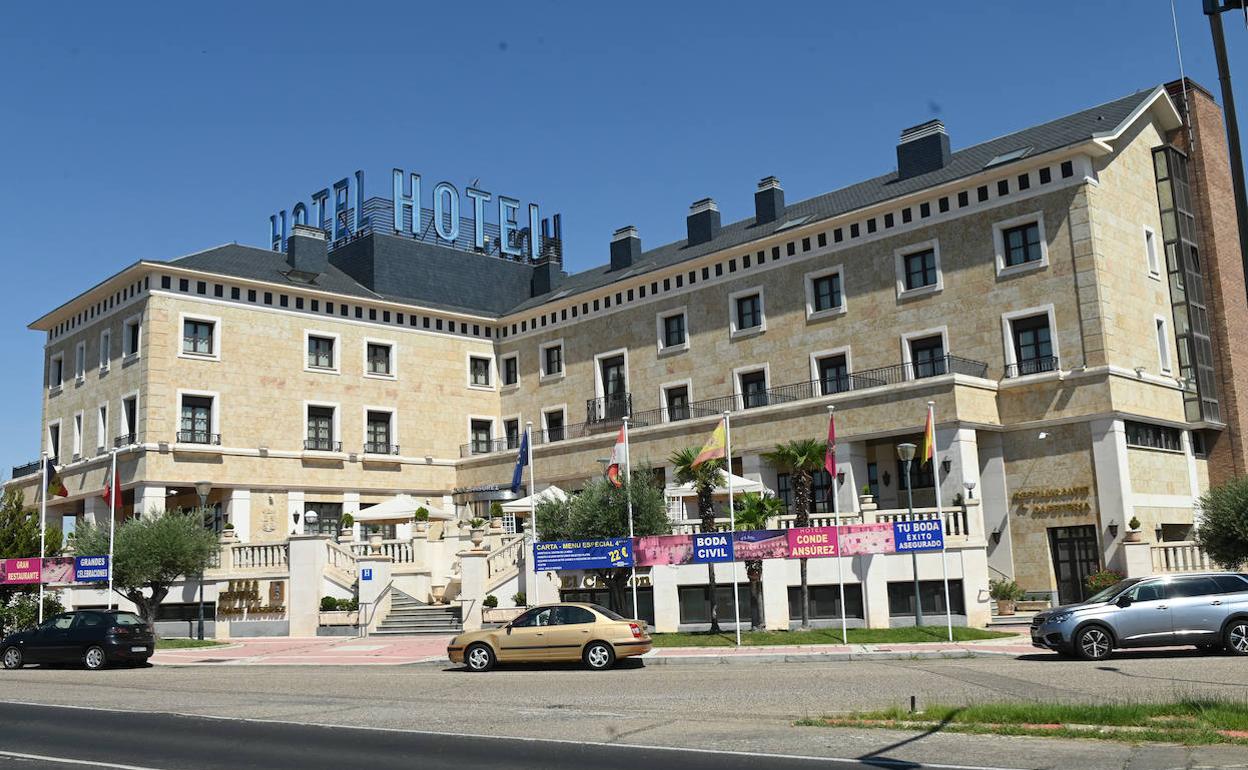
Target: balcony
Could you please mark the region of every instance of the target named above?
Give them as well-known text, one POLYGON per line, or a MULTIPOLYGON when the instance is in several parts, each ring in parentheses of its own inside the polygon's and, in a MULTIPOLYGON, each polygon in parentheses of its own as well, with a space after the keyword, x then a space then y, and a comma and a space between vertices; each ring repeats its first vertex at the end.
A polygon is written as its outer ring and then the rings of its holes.
POLYGON ((114 448, 120 448, 132 445, 136 443, 136 433, 127 433, 116 436, 114 442, 114 448))
POLYGON ((1059 371, 1059 359, 1054 356, 1044 356, 1025 360, 1012 364, 1007 365, 1005 369, 1005 378, 1009 379, 1041 373, 1059 371))
POLYGON ((623 417, 631 415, 632 411, 631 393, 626 392, 613 394, 587 400, 586 424, 590 425, 601 423, 619 423, 623 417))
POLYGON ((12 479, 16 479, 21 477, 38 473, 41 471, 41 460, 35 460, 22 465, 12 467, 12 479))
POLYGON ((373 442, 365 442, 362 453, 372 455, 400 455, 400 445, 391 445, 387 443, 373 442))
POLYGON ((332 452, 342 452, 342 443, 328 439, 323 439, 309 438, 304 440, 303 447, 305 451, 332 452))
POLYGON ((219 446, 221 443, 221 435, 199 431, 179 431, 176 435, 176 443, 181 444, 188 444, 214 446, 219 446))

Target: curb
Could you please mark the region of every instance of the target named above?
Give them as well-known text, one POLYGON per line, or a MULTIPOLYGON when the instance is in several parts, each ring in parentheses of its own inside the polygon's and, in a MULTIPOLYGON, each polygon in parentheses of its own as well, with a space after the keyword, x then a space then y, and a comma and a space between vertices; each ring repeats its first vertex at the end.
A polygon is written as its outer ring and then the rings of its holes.
POLYGON ((948 650, 944 651, 807 653, 772 654, 651 656, 647 654, 639 657, 648 665, 711 665, 747 663, 804 663, 903 660, 960 659, 983 657, 1016 657, 1018 653, 974 650, 948 650))

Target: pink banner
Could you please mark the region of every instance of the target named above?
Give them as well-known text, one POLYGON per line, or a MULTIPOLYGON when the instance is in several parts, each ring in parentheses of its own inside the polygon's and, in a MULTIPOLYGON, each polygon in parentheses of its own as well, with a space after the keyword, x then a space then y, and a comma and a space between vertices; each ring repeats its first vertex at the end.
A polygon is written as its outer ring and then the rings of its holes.
POLYGON ((805 528, 794 528, 787 531, 788 558, 811 558, 832 557, 838 555, 838 533, 836 527, 807 527, 805 528))
POLYGON ((27 558, 25 559, 7 559, 0 561, 0 584, 38 584, 41 579, 41 558, 27 558))
POLYGON ((693 539, 690 535, 667 535, 665 536, 652 536, 636 538, 634 544, 634 556, 636 566, 675 565, 692 563, 694 554, 693 539))
POLYGON ((74 582, 74 557, 52 557, 43 559, 42 566, 42 579, 45 584, 68 584, 74 582))
POLYGON ((875 524, 845 525, 840 527, 839 538, 840 555, 847 556, 869 554, 885 554, 895 552, 895 538, 893 525, 889 523, 875 524))

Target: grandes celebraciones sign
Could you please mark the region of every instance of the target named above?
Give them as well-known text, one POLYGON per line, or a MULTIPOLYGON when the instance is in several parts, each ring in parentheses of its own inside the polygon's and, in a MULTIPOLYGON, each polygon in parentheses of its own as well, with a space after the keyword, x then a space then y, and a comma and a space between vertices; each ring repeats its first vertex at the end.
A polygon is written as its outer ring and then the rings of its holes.
POLYGON ((107 581, 109 577, 110 560, 108 556, 80 556, 76 557, 63 557, 6 559, 0 560, 0 585, 61 584, 107 581))

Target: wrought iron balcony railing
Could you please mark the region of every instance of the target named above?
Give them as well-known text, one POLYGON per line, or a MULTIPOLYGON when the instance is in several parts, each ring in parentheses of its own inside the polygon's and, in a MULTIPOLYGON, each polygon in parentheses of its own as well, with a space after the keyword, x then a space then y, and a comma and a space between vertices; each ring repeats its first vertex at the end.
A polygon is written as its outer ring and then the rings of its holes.
POLYGON ((1045 356, 1020 361, 1006 366, 1005 375, 1007 379, 1059 370, 1059 359, 1054 356, 1045 356))
POLYGON ((623 417, 631 415, 632 408, 631 393, 624 392, 586 400, 586 423, 591 424, 607 422, 619 422, 623 417))
POLYGON ((136 433, 127 433, 116 436, 114 442, 114 447, 119 448, 135 444, 136 443, 136 433))
POLYGON ((304 442, 304 450, 309 451, 338 452, 342 452, 342 443, 328 439, 307 438, 304 442))
POLYGON ((400 451, 399 445, 392 445, 387 443, 375 442, 365 442, 363 450, 365 454, 386 455, 399 455, 400 451))
POLYGON ((41 460, 33 460, 35 461, 12 467, 12 478, 15 479, 40 472, 41 466, 41 460))
POLYGON ((213 445, 218 447, 221 443, 221 435, 200 431, 179 431, 176 435, 176 442, 182 444, 213 445))

